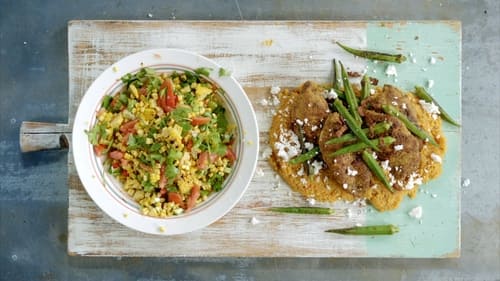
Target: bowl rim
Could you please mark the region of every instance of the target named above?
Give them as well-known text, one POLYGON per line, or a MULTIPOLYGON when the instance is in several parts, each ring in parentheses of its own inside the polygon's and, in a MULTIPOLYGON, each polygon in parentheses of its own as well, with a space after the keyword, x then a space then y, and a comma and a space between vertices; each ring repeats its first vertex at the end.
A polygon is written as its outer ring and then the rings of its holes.
MULTIPOLYGON (((256 116, 251 103, 242 87, 233 76, 219 76, 218 72, 221 66, 212 60, 193 52, 181 49, 162 48, 158 49, 150 49, 131 54, 112 64, 94 80, 81 100, 73 124, 72 145, 73 157, 78 175, 86 191, 99 208, 116 221, 132 229, 142 232, 161 235, 172 235, 186 233, 200 229, 218 220, 233 208, 243 195, 251 181, 257 164, 259 147, 259 134, 256 116), (131 208, 130 202, 124 202, 123 198, 109 191, 118 187, 109 185, 118 184, 110 180, 113 176, 102 172, 101 162, 95 154, 85 132, 95 123, 95 113, 100 107, 101 100, 105 94, 114 93, 115 89, 121 85, 120 78, 124 75, 138 70, 143 67, 151 67, 157 69, 178 69, 193 70, 200 67, 210 68, 210 76, 205 78, 212 81, 222 88, 225 92, 224 99, 228 103, 239 130, 238 159, 222 190, 212 195, 209 201, 180 216, 161 218, 146 216, 131 208)), ((119 189, 124 192, 120 184, 119 189)))

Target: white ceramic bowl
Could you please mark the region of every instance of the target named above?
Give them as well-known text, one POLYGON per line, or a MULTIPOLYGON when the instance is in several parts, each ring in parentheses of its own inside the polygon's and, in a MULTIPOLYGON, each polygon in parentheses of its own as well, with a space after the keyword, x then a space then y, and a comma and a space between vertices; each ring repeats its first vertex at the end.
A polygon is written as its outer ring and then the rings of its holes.
POLYGON ((120 60, 108 68, 94 81, 85 94, 80 103, 74 122, 72 134, 72 146, 75 164, 81 181, 89 195, 100 208, 115 220, 128 227, 142 232, 163 235, 170 235, 186 233, 202 228, 214 222, 230 211, 243 195, 254 173, 258 156, 259 136, 256 117, 250 102, 242 88, 232 76, 219 77, 218 72, 221 67, 216 63, 200 55, 183 50, 173 49, 152 49, 133 54, 120 60), (190 211, 180 215, 166 218, 158 218, 146 216, 140 213, 139 206, 122 188, 121 184, 111 175, 104 171, 101 159, 96 156, 85 132, 95 124, 95 114, 99 110, 103 96, 113 94, 121 88, 123 84, 120 79, 124 74, 137 72, 141 67, 149 67, 164 72, 190 70, 205 67, 212 69, 209 78, 223 89, 226 94, 221 97, 232 120, 237 126, 235 149, 237 157, 232 173, 227 178, 221 191, 212 194, 207 200, 190 211))

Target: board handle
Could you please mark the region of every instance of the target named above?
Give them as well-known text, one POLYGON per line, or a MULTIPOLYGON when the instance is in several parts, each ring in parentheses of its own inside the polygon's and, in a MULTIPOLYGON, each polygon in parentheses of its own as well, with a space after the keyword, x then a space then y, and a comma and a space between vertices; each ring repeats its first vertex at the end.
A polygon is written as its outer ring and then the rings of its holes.
POLYGON ((22 152, 31 152, 35 151, 65 149, 69 148, 71 136, 71 127, 67 124, 66 124, 22 121, 20 129, 20 148, 22 152))

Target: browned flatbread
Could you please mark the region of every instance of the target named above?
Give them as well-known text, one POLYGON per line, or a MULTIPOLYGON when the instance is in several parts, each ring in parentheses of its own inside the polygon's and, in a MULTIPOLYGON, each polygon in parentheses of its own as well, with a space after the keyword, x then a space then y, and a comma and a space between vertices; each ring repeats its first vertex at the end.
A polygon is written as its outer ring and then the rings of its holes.
MULTIPOLYGON (((319 201, 326 201, 331 202, 339 200, 353 201, 359 199, 365 199, 378 210, 382 211, 396 209, 405 196, 415 197, 418 190, 418 185, 411 189, 396 190, 392 194, 374 175, 369 182, 369 186, 359 189, 347 189, 332 178, 331 170, 324 161, 323 167, 316 175, 308 175, 304 172, 302 164, 291 164, 278 155, 278 150, 275 144, 280 142, 280 136, 284 131, 293 130, 294 122, 293 118, 295 102, 301 100, 304 86, 313 87, 313 91, 324 92, 324 88, 311 82, 307 82, 298 88, 290 90, 286 89, 279 93, 280 106, 273 118, 269 134, 269 142, 273 151, 269 159, 272 169, 278 172, 291 188, 306 197, 312 197, 319 201)), ((443 158, 446 148, 446 141, 443 135, 440 118, 435 119, 421 107, 416 97, 411 92, 404 95, 405 100, 414 110, 412 118, 416 118, 420 127, 431 134, 439 145, 437 146, 426 143, 421 146, 420 153, 420 162, 415 172, 419 175, 423 183, 440 175, 442 167, 440 163, 432 159, 431 153, 443 158)), ((375 96, 385 90, 379 87, 376 91, 375 96)), ((307 137, 311 138, 310 129, 307 137)))

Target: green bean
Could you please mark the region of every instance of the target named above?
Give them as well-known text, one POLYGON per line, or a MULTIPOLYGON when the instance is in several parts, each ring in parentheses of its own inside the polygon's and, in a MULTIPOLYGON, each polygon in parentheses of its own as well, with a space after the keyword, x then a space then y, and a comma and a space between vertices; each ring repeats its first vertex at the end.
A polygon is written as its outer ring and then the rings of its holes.
POLYGON ((343 85, 345 96, 351 115, 355 118, 356 122, 360 125, 362 124, 362 120, 358 112, 358 102, 348 78, 346 71, 342 63, 343 62, 339 62, 341 68, 341 72, 343 83, 343 85))
POLYGON ((427 93, 423 87, 417 86, 415 87, 416 91, 415 93, 417 97, 426 101, 427 102, 432 102, 436 105, 438 106, 440 113, 441 118, 446 121, 456 126, 460 126, 460 124, 453 119, 444 109, 443 107, 439 105, 435 99, 428 93, 427 93))
POLYGON ((429 141, 432 145, 438 146, 437 142, 436 142, 432 136, 426 133, 426 132, 419 128, 413 123, 403 114, 397 110, 394 106, 390 105, 382 105, 382 108, 386 113, 391 115, 397 118, 404 123, 407 128, 414 134, 425 141, 429 141))
POLYGON ((391 235, 399 232, 399 227, 392 224, 384 225, 363 226, 359 226, 347 228, 337 229, 331 229, 324 231, 327 232, 340 234, 347 235, 391 235))
POLYGON ((339 75, 338 67, 336 59, 333 59, 333 66, 332 83, 332 88, 335 90, 341 91, 340 90, 339 82, 341 81, 340 73, 339 75))
MULTIPOLYGON (((302 153, 306 153, 304 132, 303 131, 303 127, 300 125, 296 124, 293 128, 298 138, 300 146, 301 152, 302 153)), ((309 165, 308 160, 306 160, 302 162, 306 169, 305 168, 307 176, 308 175, 312 173, 309 172, 313 170, 312 169, 311 165, 309 165)))
POLYGON ((319 147, 314 147, 314 148, 293 158, 289 160, 289 163, 292 164, 297 164, 305 162, 313 158, 317 155, 319 154, 319 147))
POLYGON ((379 179, 390 192, 394 192, 394 190, 388 180, 382 168, 373 156, 373 155, 366 150, 365 149, 362 153, 362 158, 366 164, 375 176, 377 176, 379 179))
MULTIPOLYGON (((363 142, 359 142, 354 144, 343 147, 328 155, 328 156, 333 157, 349 153, 358 152, 366 148, 369 148, 367 144, 363 142)), ((396 139, 392 137, 389 136, 387 137, 382 138, 382 144, 387 145, 394 143, 396 139)), ((380 139, 373 139, 375 140, 370 140, 370 142, 377 146, 380 144, 380 139)))
POLYGON ((341 48, 350 53, 356 56, 357 56, 373 60, 376 60, 390 62, 403 63, 406 59, 405 55, 400 54, 391 54, 379 52, 364 50, 355 49, 344 45, 338 42, 336 42, 341 48))
POLYGON ((363 131, 360 126, 354 118, 345 107, 340 99, 336 99, 334 102, 334 105, 337 110, 340 114, 345 120, 348 126, 354 134, 355 135, 363 142, 367 144, 368 144, 368 146, 377 151, 380 151, 377 146, 370 142, 370 141, 367 136, 363 131))
POLYGON ((368 76, 365 74, 362 79, 362 91, 361 100, 363 100, 370 96, 371 84, 369 76, 368 76))
MULTIPOLYGON (((333 138, 324 143, 327 145, 342 143, 347 142, 354 141, 357 139, 356 136, 350 133, 348 133, 341 136, 342 137, 333 138)), ((391 123, 384 121, 374 125, 373 129, 373 133, 377 135, 386 132, 392 125, 391 123)), ((367 135, 370 131, 369 127, 364 129, 361 130, 367 135)))
POLYGON ((333 210, 329 208, 321 207, 273 207, 268 209, 271 211, 276 212, 286 213, 307 214, 327 214, 325 215, 333 214, 333 210))

